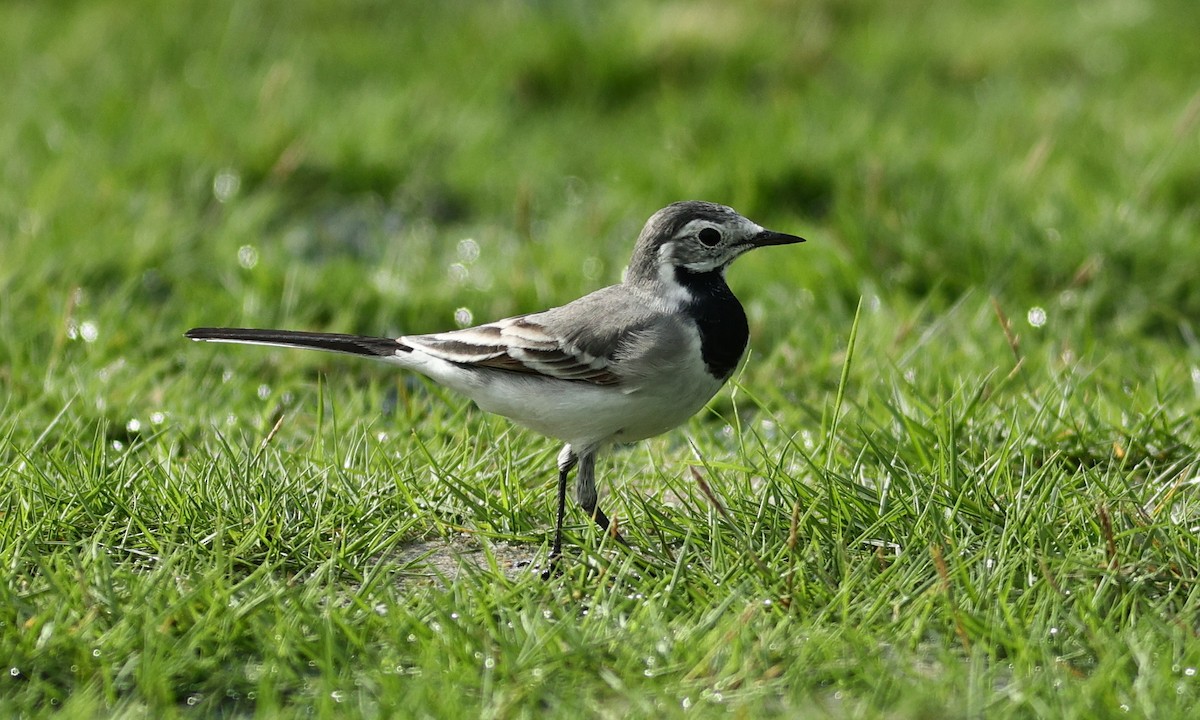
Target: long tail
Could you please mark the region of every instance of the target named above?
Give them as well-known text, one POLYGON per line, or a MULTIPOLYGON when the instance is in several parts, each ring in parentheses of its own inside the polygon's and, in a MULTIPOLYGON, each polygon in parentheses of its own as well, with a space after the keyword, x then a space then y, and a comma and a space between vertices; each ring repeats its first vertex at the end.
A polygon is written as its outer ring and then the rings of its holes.
POLYGON ((401 353, 411 352, 412 348, 394 339, 377 337, 343 334, 261 329, 231 328, 195 328, 185 333, 185 337, 199 341, 224 342, 302 348, 364 356, 381 357, 391 357, 401 353))

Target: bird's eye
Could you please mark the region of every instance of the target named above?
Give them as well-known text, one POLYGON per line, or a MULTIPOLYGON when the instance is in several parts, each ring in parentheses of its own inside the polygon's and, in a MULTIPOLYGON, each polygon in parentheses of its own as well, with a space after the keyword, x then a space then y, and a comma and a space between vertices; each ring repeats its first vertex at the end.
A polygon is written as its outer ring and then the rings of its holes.
POLYGON ((710 247, 714 246, 720 242, 722 237, 720 232, 714 228, 710 227, 701 229, 698 235, 700 242, 706 246, 710 247))

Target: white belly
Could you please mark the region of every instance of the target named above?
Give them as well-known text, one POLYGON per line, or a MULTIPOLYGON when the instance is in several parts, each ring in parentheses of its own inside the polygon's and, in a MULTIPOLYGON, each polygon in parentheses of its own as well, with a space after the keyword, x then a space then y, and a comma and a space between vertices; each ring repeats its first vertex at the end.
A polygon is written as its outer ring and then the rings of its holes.
POLYGON ((552 386, 528 381, 516 401, 506 389, 496 393, 487 393, 475 398, 477 404, 483 409, 509 418, 540 433, 579 446, 617 442, 631 442, 659 435, 683 423, 702 408, 721 386, 712 380, 684 387, 678 382, 669 388, 645 386, 627 391, 575 382, 555 381, 552 386))
POLYGON ((396 357, 396 363, 420 372, 471 398, 483 410, 506 417, 541 434, 569 443, 574 447, 597 446, 612 442, 631 442, 655 436, 680 425, 697 412, 714 396, 723 383, 712 377, 698 361, 695 368, 678 368, 622 386, 599 386, 585 382, 557 380, 527 374, 491 370, 478 373, 464 373, 462 368, 418 352, 396 357))

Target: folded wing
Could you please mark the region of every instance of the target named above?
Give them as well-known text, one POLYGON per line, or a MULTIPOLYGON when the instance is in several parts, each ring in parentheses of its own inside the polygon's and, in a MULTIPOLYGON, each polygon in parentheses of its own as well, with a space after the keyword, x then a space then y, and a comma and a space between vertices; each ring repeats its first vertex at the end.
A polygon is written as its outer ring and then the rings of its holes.
POLYGON ((655 356, 683 349, 672 326, 662 328, 663 314, 641 303, 639 298, 614 286, 597 291, 567 305, 538 313, 514 317, 483 325, 450 332, 404 337, 400 341, 446 361, 601 385, 611 385, 647 375, 647 362, 655 363, 655 356))
POLYGON ((621 379, 610 368, 610 358, 593 354, 549 332, 546 327, 528 316, 522 316, 461 330, 435 334, 405 337, 404 342, 438 358, 459 364, 486 367, 601 385, 615 384, 621 379))

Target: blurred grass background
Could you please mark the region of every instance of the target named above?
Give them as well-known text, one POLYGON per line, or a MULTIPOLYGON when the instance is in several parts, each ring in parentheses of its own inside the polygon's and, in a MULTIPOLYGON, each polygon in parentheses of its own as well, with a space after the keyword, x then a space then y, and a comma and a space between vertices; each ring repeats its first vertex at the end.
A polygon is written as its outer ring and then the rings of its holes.
MULTIPOLYGON (((85 715, 115 709, 183 710, 195 699, 211 712, 288 713, 354 686, 362 714, 445 699, 428 674, 443 670, 469 690, 429 715, 682 711, 715 687, 745 713, 1135 714, 1180 711, 1196 700, 1194 504, 1197 395, 1200 394, 1200 18, 1191 0, 936 3, 877 0, 723 3, 11 2, 0 5, 0 542, 9 576, 0 651, 14 671, 0 681, 9 709, 28 710, 48 701, 85 715), (484 618, 519 616, 549 634, 572 620, 581 597, 595 609, 622 600, 593 575, 551 589, 485 572, 447 588, 368 579, 404 566, 394 559, 406 543, 467 528, 488 543, 512 540, 533 555, 548 526, 551 445, 370 364, 307 355, 193 346, 180 339, 194 325, 260 325, 375 334, 428 332, 561 303, 618 278, 641 223, 656 209, 679 198, 728 203, 766 226, 809 237, 808 245, 748 256, 730 273, 752 320, 752 355, 734 395, 717 399, 689 429, 702 462, 730 462, 727 500, 761 522, 754 476, 785 484, 779 502, 805 507, 811 542, 799 571, 778 570, 788 592, 747 578, 742 546, 723 548, 702 496, 679 520, 663 507, 661 489, 692 498, 684 466, 698 461, 679 432, 607 462, 601 476, 623 515, 677 529, 675 550, 710 533, 701 600, 670 595, 673 585, 621 576, 645 602, 643 626, 694 640, 691 660, 657 652, 667 669, 644 676, 632 657, 526 649, 484 618), (925 549, 969 530, 965 546, 1020 577, 1058 572, 1133 589, 1106 614, 1083 613, 1070 638, 1019 635, 1080 610, 1049 581, 1026 600, 987 593, 969 564, 957 574, 925 549), (265 658, 253 617, 220 612, 222 598, 277 598, 280 628, 331 621, 328 597, 391 608, 391 622, 301 632, 265 658), (757 673, 720 665, 746 598, 786 596, 803 621, 751 616, 770 649, 757 673), (560 684, 525 695, 511 689, 528 675, 482 680, 473 653, 511 651, 554 667, 560 684), (869 579, 861 539, 915 544, 902 578, 869 579), (480 624, 457 641, 420 636, 424 650, 403 650, 412 629, 451 605, 480 624), (839 425, 833 412, 855 308, 862 316, 839 425), (905 520, 891 515, 879 477, 906 487, 914 510, 905 520), (395 658, 426 680, 382 678, 364 663, 395 658), (171 596, 176 576, 204 578, 213 595, 171 596), (1138 556, 1116 580, 1092 578, 1095 567, 1138 556), (985 619, 963 625, 959 581, 985 619), (812 573, 822 590, 796 588, 794 573, 812 573), (1055 666, 1038 680, 1021 679, 1021 668, 1055 666), (818 459, 820 467, 783 461, 788 452, 818 459), (263 668, 280 668, 286 679, 263 680, 263 668), (926 499, 950 514, 930 520, 926 499)), ((763 531, 760 550, 795 541, 797 519, 763 531)), ((603 628, 607 651, 628 640, 619 626, 603 628)))

